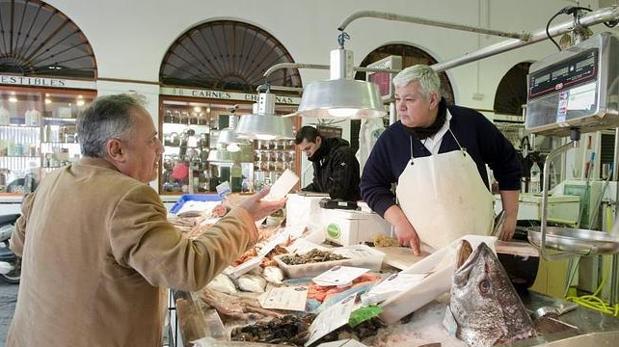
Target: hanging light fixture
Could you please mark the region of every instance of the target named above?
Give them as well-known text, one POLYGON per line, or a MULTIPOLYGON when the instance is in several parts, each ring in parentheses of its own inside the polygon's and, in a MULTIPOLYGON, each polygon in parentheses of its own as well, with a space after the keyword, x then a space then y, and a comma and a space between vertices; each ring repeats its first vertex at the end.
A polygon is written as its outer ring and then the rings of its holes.
POLYGON ((338 39, 340 47, 332 51, 330 57, 330 80, 313 82, 305 87, 298 111, 303 116, 322 118, 349 118, 353 119, 372 118, 380 118, 387 114, 381 99, 378 88, 374 83, 357 80, 353 80, 353 52, 344 48, 344 40, 348 38, 347 33, 341 33, 338 39))
POLYGON ((240 145, 247 143, 247 140, 238 134, 235 129, 238 119, 238 117, 233 114, 229 116, 229 127, 220 130, 218 138, 217 143, 218 144, 226 145, 227 151, 231 152, 240 151, 240 145))
POLYGON ((275 115, 275 95, 269 93, 268 86, 267 91, 259 94, 258 102, 252 106, 254 106, 252 114, 241 116, 237 127, 236 131, 240 136, 244 136, 250 139, 265 140, 293 139, 294 135, 292 129, 292 119, 288 118, 284 118, 275 115))

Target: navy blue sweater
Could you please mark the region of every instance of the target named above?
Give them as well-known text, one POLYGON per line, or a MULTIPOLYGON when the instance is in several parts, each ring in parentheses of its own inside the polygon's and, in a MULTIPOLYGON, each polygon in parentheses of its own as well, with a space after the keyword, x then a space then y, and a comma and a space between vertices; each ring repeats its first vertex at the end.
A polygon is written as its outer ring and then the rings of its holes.
MULTIPOLYGON (((475 162, 481 177, 487 187, 489 186, 485 163, 492 169, 500 190, 520 190, 521 166, 516 151, 512 145, 492 123, 477 111, 459 106, 447 106, 452 116, 450 123, 450 129, 475 162)), ((360 186, 362 197, 374 211, 382 216, 389 207, 395 204, 395 197, 391 190, 392 183, 397 183, 399 177, 410 159, 410 137, 413 141, 413 152, 415 157, 430 156, 429 152, 418 138, 413 135, 398 121, 383 132, 374 147, 364 168, 360 186)), ((457 143, 448 131, 443 137, 439 153, 449 152, 458 149, 457 143)))

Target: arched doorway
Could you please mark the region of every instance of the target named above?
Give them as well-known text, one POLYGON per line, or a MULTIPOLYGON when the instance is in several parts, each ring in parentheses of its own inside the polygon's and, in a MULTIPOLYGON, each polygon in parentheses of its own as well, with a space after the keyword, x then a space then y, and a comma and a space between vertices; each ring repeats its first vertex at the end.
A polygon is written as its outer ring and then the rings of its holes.
POLYGON ((31 191, 43 175, 80 157, 80 149, 76 139, 75 120, 80 111, 84 109, 96 95, 94 81, 97 76, 97 66, 92 47, 82 31, 68 16, 52 6, 42 1, 13 0, 0 2, 0 171, 5 182, 0 185, 0 191, 19 193, 31 191))
MULTIPOLYGON (((403 44, 387 44, 375 49, 366 56, 359 66, 365 67, 373 63, 390 56, 398 56, 402 57, 402 68, 404 68, 418 64, 432 65, 438 62, 429 53, 420 48, 411 45, 403 44)), ((441 80, 441 94, 446 100, 448 104, 453 104, 455 101, 453 90, 450 80, 445 72, 441 72, 439 76, 441 80)), ((354 150, 358 150, 359 140, 359 130, 361 121, 355 120, 351 121, 351 146, 354 150)), ((365 72, 357 72, 354 79, 365 80, 366 76, 365 72)), ((386 126, 388 123, 386 119, 386 126)))
MULTIPOLYGON (((227 20, 221 20, 202 24, 189 30, 179 37, 171 46, 164 57, 160 72, 160 83, 167 85, 190 86, 220 90, 254 93, 257 86, 266 82, 263 74, 270 67, 279 63, 294 63, 293 58, 283 45, 273 36, 259 27, 246 23, 227 20)), ((282 69, 271 75, 269 81, 273 86, 302 87, 301 80, 298 69, 282 69)))
POLYGON ((527 100, 527 77, 531 63, 529 62, 521 62, 512 67, 504 76, 499 83, 495 96, 493 109, 495 113, 500 114, 520 116, 522 115, 522 105, 526 104, 527 100))
POLYGON ((78 26, 62 12, 42 1, 34 1, 16 0, 0 2, 0 72, 28 76, 38 76, 72 78, 95 79, 97 72, 96 60, 90 43, 78 26))
MULTIPOLYGON (((232 182, 231 177, 238 168, 236 164, 240 162, 243 179, 242 189, 272 182, 286 169, 299 170, 298 156, 291 141, 257 141, 241 144, 239 153, 230 153, 227 146, 217 142, 221 130, 228 128, 235 116, 252 113, 252 103, 257 101, 256 88, 268 81, 262 75, 268 68, 279 63, 294 63, 292 56, 279 40, 266 31, 252 24, 229 20, 218 20, 203 23, 186 31, 170 46, 163 59, 160 70, 160 82, 162 86, 160 114, 160 129, 166 149, 161 167, 160 192, 166 194, 190 191, 214 191, 217 184, 226 181, 232 182), (187 133, 192 133, 204 140, 191 150, 187 149, 187 133), (191 174, 184 175, 189 169, 191 174)), ((268 82, 273 86, 303 87, 298 69, 281 69, 270 75, 268 82)), ((298 95, 278 93, 278 113, 293 113, 298 105, 298 95)))

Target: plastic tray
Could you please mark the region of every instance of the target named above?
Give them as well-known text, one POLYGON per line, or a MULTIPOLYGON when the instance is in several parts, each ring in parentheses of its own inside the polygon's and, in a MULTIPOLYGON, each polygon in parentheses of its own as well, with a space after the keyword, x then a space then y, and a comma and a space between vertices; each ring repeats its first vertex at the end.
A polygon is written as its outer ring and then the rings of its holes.
POLYGON ((465 239, 470 242, 474 250, 481 242, 485 242, 490 248, 494 250, 494 244, 496 237, 472 235, 466 235, 454 241, 447 246, 440 249, 400 272, 406 274, 428 274, 422 282, 415 284, 396 295, 388 299, 380 305, 384 309, 380 316, 382 320, 388 324, 395 323, 403 317, 413 312, 432 301, 444 293, 449 292, 451 288, 453 275, 456 267, 456 261, 457 247, 461 239, 465 239))
POLYGON ((180 197, 170 210, 170 214, 176 214, 182 207, 187 201, 221 201, 221 198, 216 194, 185 194, 180 197))
POLYGON ((333 261, 311 263, 296 265, 288 265, 280 259, 285 256, 289 256, 291 254, 283 254, 274 257, 274 259, 280 268, 288 278, 293 278, 314 277, 336 266, 353 266, 353 259, 345 259, 333 261))
POLYGON ((289 278, 293 278, 314 277, 336 266, 347 266, 367 268, 373 271, 377 271, 381 269, 383 259, 385 254, 381 252, 364 245, 354 245, 356 246, 342 247, 330 249, 331 252, 342 255, 347 258, 341 260, 293 265, 288 265, 281 260, 281 257, 293 254, 284 254, 276 256, 273 258, 277 263, 280 268, 289 278))

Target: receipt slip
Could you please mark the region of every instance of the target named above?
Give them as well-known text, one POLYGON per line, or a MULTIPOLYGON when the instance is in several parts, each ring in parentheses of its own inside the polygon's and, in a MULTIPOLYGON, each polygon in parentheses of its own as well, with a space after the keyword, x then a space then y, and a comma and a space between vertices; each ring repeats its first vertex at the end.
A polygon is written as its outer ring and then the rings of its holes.
POLYGON ((269 193, 263 200, 268 201, 276 201, 284 198, 299 180, 295 173, 288 169, 286 169, 280 177, 276 181, 271 187, 269 193))
POLYGON ((357 293, 353 293, 339 302, 321 312, 315 319, 309 328, 310 336, 308 340, 305 344, 306 347, 309 346, 324 336, 331 332, 348 323, 351 314, 355 305, 357 293))
POLYGON ((343 266, 335 266, 329 270, 313 278, 312 281, 317 284, 321 286, 345 286, 351 284, 353 280, 354 280, 370 270, 366 268, 362 268, 343 266))
POLYGON ((304 286, 282 287, 278 287, 270 286, 264 294, 260 297, 259 301, 262 307, 266 309, 277 309, 295 311, 305 311, 308 292, 308 288, 304 286))

